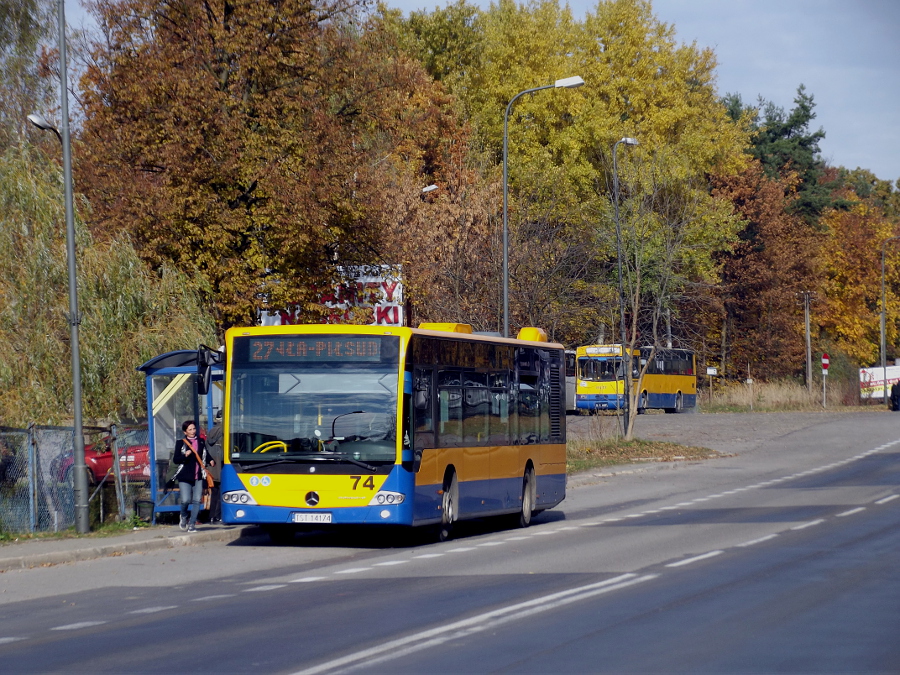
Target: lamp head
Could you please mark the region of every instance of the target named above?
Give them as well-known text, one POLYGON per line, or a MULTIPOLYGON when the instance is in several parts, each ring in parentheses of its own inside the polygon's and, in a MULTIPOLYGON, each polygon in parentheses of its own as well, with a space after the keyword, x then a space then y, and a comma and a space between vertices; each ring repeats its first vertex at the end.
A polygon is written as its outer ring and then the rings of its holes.
POLYGON ((639 144, 638 140, 632 137, 624 137, 619 141, 627 145, 631 146, 635 146, 639 145, 639 144))
POLYGON ((572 76, 572 77, 561 79, 556 81, 554 85, 557 88, 573 88, 578 87, 584 85, 584 80, 579 76, 572 76))
POLYGON ((55 127, 51 124, 41 115, 36 113, 32 113, 27 116, 27 119, 34 125, 39 128, 43 130, 51 130, 55 131, 55 127))
POLYGON ((422 194, 430 193, 431 192, 438 189, 438 187, 435 183, 425 187, 421 190, 422 194))

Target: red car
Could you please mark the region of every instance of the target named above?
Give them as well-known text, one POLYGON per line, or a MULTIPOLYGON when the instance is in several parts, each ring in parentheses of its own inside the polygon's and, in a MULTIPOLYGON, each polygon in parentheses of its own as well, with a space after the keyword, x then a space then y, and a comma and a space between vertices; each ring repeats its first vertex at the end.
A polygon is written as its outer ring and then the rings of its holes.
MULTIPOLYGON (((132 482, 150 481, 149 447, 149 433, 147 429, 129 429, 120 432, 117 439, 121 477, 132 482)), ((114 480, 113 467, 112 437, 107 435, 94 444, 85 446, 85 463, 88 473, 88 480, 91 485, 97 485, 105 476, 109 475, 108 481, 114 480)), ((74 459, 72 452, 67 452, 54 460, 51 470, 52 474, 59 482, 71 482, 74 459)))

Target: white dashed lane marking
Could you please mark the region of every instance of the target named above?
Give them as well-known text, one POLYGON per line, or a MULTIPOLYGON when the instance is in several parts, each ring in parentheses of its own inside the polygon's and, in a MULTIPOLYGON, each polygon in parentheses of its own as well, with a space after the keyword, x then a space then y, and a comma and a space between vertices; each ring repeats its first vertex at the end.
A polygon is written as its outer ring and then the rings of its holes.
POLYGON ((774 533, 756 539, 745 542, 737 545, 739 547, 747 547, 770 540, 775 538, 780 535, 774 533))
POLYGON ((177 609, 177 606, 158 606, 154 607, 150 607, 132 611, 128 614, 150 614, 173 609, 177 609))
POLYGON ((813 527, 826 521, 823 519, 818 519, 813 521, 802 524, 791 528, 791 530, 802 530, 811 527, 813 527))
POLYGON ((714 557, 725 552, 722 550, 717 550, 672 563, 666 565, 666 567, 678 567, 714 557))
POLYGON ((104 621, 86 621, 77 623, 54 627, 50 630, 60 631, 77 630, 90 627, 102 625, 108 622, 104 621))
POLYGON ((216 595, 204 596, 199 598, 195 598, 191 601, 197 602, 208 601, 228 598, 236 596, 233 594, 220 594, 216 595))

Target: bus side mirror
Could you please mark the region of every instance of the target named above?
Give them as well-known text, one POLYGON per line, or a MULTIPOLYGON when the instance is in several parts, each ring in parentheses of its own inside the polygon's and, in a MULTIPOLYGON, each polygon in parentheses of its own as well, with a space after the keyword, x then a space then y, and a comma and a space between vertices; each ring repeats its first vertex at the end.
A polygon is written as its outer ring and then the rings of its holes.
POLYGON ((197 360, 197 389, 198 395, 203 396, 207 395, 209 391, 211 382, 211 366, 220 362, 222 358, 222 353, 202 344, 198 347, 197 360))

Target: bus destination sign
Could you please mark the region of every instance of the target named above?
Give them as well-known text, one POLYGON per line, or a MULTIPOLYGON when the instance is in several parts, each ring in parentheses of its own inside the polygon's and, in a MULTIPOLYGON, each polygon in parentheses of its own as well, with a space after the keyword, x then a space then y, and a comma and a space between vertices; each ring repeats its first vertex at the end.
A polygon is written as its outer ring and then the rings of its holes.
POLYGON ((299 337, 291 336, 281 337, 274 336, 265 338, 250 338, 248 360, 252 363, 279 362, 379 362, 381 358, 381 350, 382 342, 380 337, 362 337, 334 336, 299 337))

